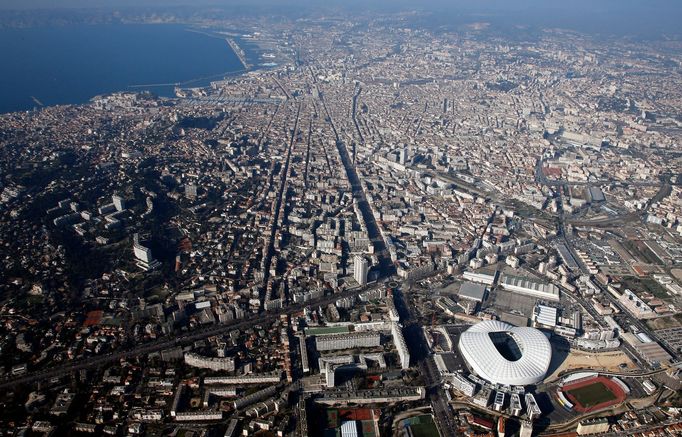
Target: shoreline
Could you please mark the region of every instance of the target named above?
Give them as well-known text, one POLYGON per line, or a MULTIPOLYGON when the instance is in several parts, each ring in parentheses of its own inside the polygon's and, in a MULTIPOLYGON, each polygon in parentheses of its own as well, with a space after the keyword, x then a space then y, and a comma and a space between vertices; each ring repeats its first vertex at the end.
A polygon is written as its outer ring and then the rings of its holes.
MULTIPOLYGON (((174 82, 157 82, 121 84, 117 84, 107 87, 84 87, 89 96, 79 95, 77 84, 67 90, 66 97, 60 95, 58 98, 41 95, 40 91, 47 89, 44 83, 36 82, 38 86, 27 84, 26 95, 16 94, 7 107, 0 109, 0 115, 31 111, 53 106, 88 104, 93 97, 121 92, 139 92, 148 91, 160 97, 171 98, 177 98, 174 91, 175 87, 188 88, 200 88, 210 86, 211 82, 220 80, 260 69, 257 62, 252 66, 247 63, 256 56, 253 52, 241 50, 242 54, 236 52, 230 43, 228 48, 240 62, 232 68, 218 73, 196 76, 174 82), (249 68, 245 70, 244 61, 249 68)), ((126 23, 117 26, 133 26, 146 28, 150 26, 162 28, 162 24, 178 28, 182 32, 186 31, 213 39, 225 40, 224 36, 213 35, 188 23, 126 23)), ((88 75, 72 76, 67 76, 65 82, 72 82, 76 84, 83 80, 102 73, 95 68, 88 75)), ((127 68, 134 68, 136 60, 132 58, 127 68)), ((6 77, 5 81, 11 81, 12 77, 6 77)), ((32 71, 25 74, 31 75, 32 71)), ((178 53, 179 57, 183 53, 178 53)))

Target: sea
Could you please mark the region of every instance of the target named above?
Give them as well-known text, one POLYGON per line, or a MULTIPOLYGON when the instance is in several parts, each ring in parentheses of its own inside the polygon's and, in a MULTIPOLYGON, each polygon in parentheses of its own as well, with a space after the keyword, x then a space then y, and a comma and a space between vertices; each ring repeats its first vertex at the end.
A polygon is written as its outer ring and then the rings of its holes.
POLYGON ((29 110, 43 106, 84 103, 97 95, 121 91, 138 91, 147 90, 162 96, 173 96, 175 84, 186 87, 205 86, 211 81, 242 71, 242 64, 225 39, 218 35, 189 28, 181 25, 161 24, 97 24, 42 28, 0 29, 0 113, 29 110))

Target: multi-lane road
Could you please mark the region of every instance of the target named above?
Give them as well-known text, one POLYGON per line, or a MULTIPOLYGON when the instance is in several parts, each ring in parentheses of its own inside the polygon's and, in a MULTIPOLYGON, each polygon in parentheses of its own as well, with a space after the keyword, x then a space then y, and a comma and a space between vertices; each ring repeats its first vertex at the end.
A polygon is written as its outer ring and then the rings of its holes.
POLYGON ((442 384, 441 377, 426 341, 422 327, 414 312, 414 307, 409 305, 404 299, 402 292, 397 290, 394 294, 396 306, 400 314, 404 327, 403 331, 410 353, 412 364, 417 366, 425 381, 427 398, 430 402, 437 426, 442 437, 454 437, 456 428, 455 418, 442 384))
MULTIPOLYGON (((373 288, 372 287, 345 291, 329 295, 304 303, 291 305, 278 310, 259 314, 221 324, 193 330, 189 332, 144 343, 129 349, 72 361, 45 369, 37 370, 21 376, 8 376, 0 380, 0 389, 9 389, 24 384, 30 384, 69 374, 80 370, 93 369, 118 362, 122 360, 140 357, 177 346, 186 345, 216 335, 223 334, 232 330, 248 328, 254 325, 274 322, 281 314, 292 314, 300 311, 307 306, 325 306, 341 298, 353 297, 373 288)), ((377 287, 385 286, 381 282, 373 287, 377 287)))

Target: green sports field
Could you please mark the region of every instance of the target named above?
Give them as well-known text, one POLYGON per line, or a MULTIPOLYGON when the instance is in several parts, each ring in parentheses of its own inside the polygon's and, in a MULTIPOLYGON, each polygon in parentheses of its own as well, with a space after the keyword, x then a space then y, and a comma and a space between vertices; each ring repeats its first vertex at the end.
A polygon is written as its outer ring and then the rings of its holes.
POLYGON ((410 428, 413 436, 418 437, 438 437, 440 435, 431 415, 422 415, 408 419, 407 419, 402 422, 402 426, 410 428))
POLYGON ((567 391, 567 393, 585 408, 590 408, 597 405, 617 399, 617 396, 609 390, 607 386, 601 382, 595 382, 595 383, 567 391))

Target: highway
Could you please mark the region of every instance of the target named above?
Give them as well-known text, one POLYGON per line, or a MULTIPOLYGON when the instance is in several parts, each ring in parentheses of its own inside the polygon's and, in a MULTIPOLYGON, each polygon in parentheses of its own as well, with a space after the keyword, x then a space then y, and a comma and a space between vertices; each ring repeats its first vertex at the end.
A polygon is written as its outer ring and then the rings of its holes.
POLYGON ((273 322, 283 314, 291 314, 299 312, 306 306, 325 306, 341 298, 354 297, 365 291, 384 286, 383 282, 372 287, 360 288, 329 295, 303 303, 291 305, 275 311, 252 315, 248 317, 191 331, 171 338, 166 337, 139 345, 127 350, 113 352, 105 355, 75 360, 45 369, 34 371, 24 375, 14 377, 10 375, 0 380, 0 389, 9 389, 24 384, 30 384, 69 374, 80 370, 93 369, 118 362, 121 360, 141 357, 177 346, 186 345, 213 336, 226 333, 232 330, 248 328, 258 324, 264 324, 273 322))
MULTIPOLYGON (((578 218, 568 218, 567 222, 575 226, 605 226, 622 224, 640 220, 643 215, 649 210, 650 206, 670 194, 671 190, 670 179, 656 182, 648 181, 637 181, 629 182, 628 185, 637 186, 645 186, 660 187, 658 192, 650 199, 642 210, 605 218, 600 218, 589 220, 582 220, 578 218)), ((598 186, 602 184, 611 183, 608 181, 584 182, 552 181, 548 180, 542 170, 544 160, 538 159, 535 170, 535 179, 538 184, 554 187, 575 186, 598 186)), ((560 218, 563 219, 563 213, 560 218)))

